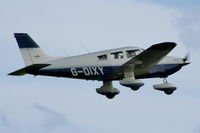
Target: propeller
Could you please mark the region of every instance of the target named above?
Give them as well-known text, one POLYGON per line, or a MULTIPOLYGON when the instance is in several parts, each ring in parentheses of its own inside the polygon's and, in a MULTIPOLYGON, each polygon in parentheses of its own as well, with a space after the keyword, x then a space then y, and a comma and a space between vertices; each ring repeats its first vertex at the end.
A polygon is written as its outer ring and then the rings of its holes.
POLYGON ((187 65, 191 63, 189 60, 190 56, 189 51, 183 59, 183 63, 184 61, 183 66, 187 65))
POLYGON ((183 59, 184 63, 185 62, 189 61, 190 57, 190 54, 189 51, 183 59))

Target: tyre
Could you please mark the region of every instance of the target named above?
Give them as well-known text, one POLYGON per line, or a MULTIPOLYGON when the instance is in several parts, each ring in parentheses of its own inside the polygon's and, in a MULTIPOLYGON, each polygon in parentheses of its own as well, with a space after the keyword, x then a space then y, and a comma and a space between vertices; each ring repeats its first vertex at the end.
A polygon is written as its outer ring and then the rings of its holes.
POLYGON ((131 87, 132 90, 135 91, 139 90, 140 87, 131 87))
POLYGON ((112 99, 116 96, 112 94, 109 94, 105 96, 109 99, 112 99))
POLYGON ((169 95, 173 94, 174 91, 172 90, 165 90, 165 92, 164 90, 165 94, 169 95))

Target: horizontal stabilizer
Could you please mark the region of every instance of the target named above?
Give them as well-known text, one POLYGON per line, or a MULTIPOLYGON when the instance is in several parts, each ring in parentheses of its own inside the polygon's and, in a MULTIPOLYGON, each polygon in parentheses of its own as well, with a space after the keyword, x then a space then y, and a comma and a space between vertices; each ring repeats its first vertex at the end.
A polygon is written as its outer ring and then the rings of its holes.
POLYGON ((18 76, 22 76, 26 74, 30 71, 35 71, 48 66, 52 64, 34 64, 32 65, 31 65, 16 71, 9 74, 7 75, 18 76))

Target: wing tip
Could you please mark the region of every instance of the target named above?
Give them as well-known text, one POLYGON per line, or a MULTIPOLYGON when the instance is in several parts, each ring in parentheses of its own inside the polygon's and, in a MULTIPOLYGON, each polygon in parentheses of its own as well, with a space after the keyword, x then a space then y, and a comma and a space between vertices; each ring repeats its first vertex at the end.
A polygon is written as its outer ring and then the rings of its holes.
POLYGON ((165 42, 161 43, 152 45, 152 48, 156 50, 170 49, 172 49, 178 45, 174 42, 165 42))
POLYGON ((22 73, 18 72, 17 72, 13 72, 6 75, 11 76, 22 76, 28 74, 23 72, 22 73))
POLYGON ((8 74, 8 75, 13 76, 22 76, 30 73, 29 72, 29 71, 33 71, 38 70, 40 69, 48 66, 52 64, 34 64, 29 66, 28 66, 13 72, 8 74))

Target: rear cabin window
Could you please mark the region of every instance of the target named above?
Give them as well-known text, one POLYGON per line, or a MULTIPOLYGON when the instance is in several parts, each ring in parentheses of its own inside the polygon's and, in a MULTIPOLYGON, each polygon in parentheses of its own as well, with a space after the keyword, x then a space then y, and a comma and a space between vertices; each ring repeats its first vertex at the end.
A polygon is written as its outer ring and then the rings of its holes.
POLYGON ((105 54, 103 55, 98 56, 98 60, 107 60, 107 55, 105 54))
POLYGON ((121 51, 119 52, 117 52, 111 53, 112 58, 117 59, 122 59, 123 57, 123 52, 121 51))

